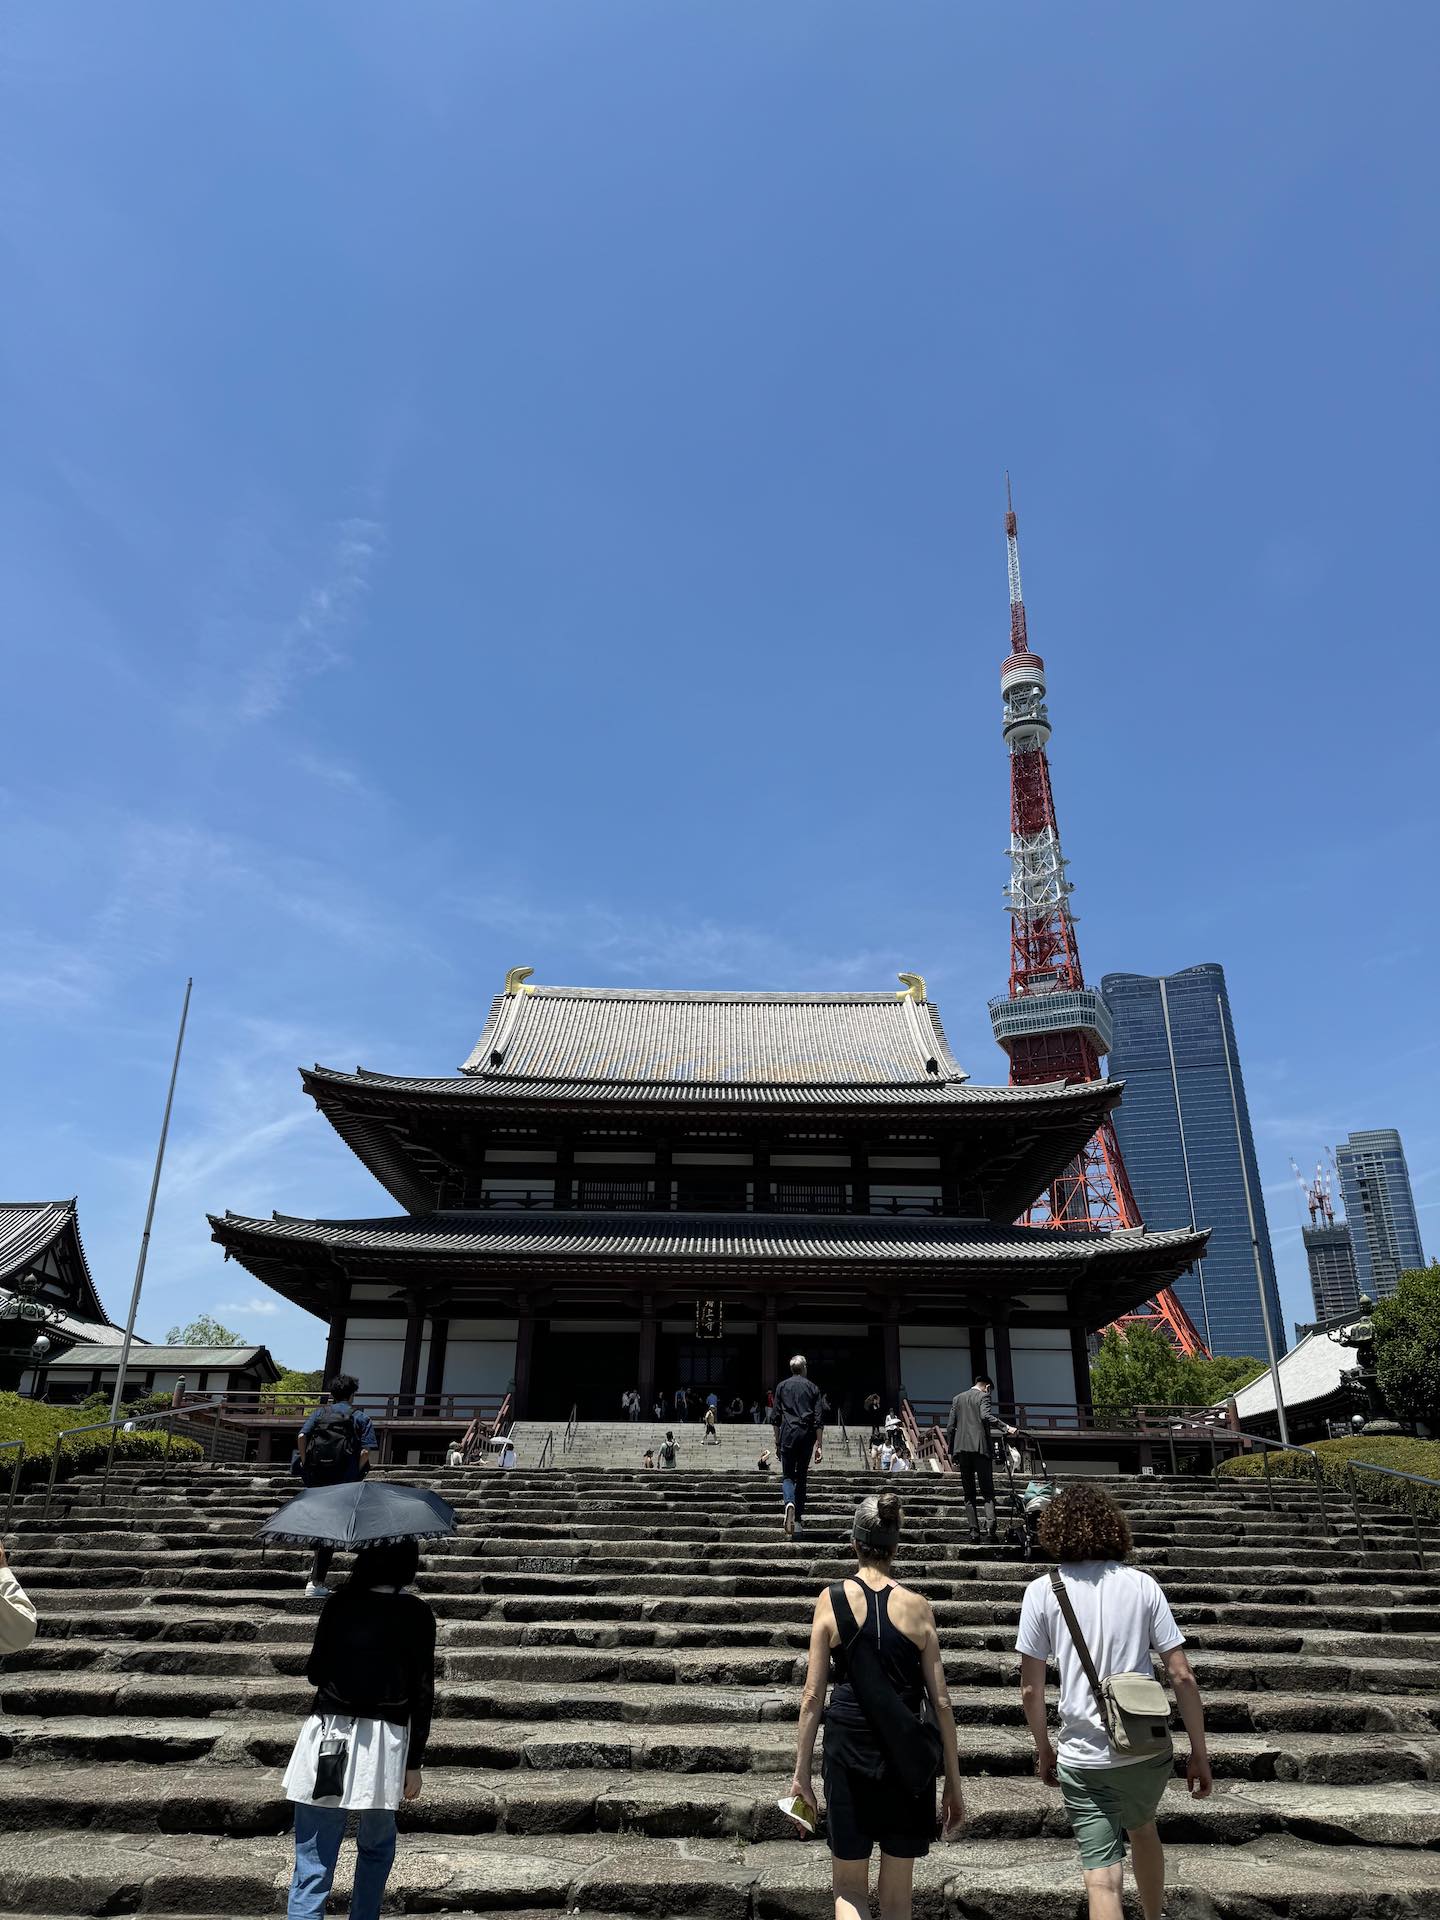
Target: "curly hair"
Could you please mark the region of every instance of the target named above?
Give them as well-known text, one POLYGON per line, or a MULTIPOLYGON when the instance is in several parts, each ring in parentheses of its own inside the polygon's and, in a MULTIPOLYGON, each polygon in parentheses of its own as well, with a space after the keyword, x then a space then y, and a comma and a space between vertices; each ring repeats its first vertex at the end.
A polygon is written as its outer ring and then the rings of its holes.
POLYGON ((1124 1513, 1101 1487, 1080 1483, 1061 1492, 1042 1514, 1039 1524, 1039 1542, 1047 1557, 1055 1562, 1120 1561, 1128 1558, 1134 1548, 1131 1531, 1124 1513))

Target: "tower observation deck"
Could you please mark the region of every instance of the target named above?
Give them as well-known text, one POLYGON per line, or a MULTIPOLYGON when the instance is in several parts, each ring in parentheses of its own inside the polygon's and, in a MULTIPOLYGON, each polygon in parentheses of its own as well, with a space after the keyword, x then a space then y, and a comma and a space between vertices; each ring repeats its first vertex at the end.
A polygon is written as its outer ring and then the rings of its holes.
MULTIPOLYGON (((1029 645, 1020 571, 1017 522, 1007 480, 1006 529, 1010 608, 1010 651, 1001 668, 1002 728, 1011 763, 1011 878, 1005 894, 1011 921, 1010 991, 988 1003, 994 1036, 1009 1058, 1011 1085, 1095 1082, 1112 1041, 1111 1016, 1101 994, 1085 985, 1071 900, 1073 890, 1061 844, 1047 752, 1052 729, 1046 704, 1045 662, 1029 645)), ((1095 1135, 1026 1214, 1027 1223, 1063 1229, 1132 1229, 1143 1225, 1108 1112, 1095 1135)), ((1165 1289, 1120 1325, 1143 1319, 1161 1325, 1183 1353, 1206 1351, 1201 1337, 1173 1293, 1165 1289)))

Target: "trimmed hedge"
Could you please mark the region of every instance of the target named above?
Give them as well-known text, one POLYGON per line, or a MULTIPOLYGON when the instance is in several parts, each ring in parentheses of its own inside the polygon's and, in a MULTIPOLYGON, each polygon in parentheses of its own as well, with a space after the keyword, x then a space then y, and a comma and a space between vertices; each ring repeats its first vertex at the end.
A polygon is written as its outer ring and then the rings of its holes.
MULTIPOLYGON (((1440 1481, 1440 1443, 1406 1436, 1359 1436, 1314 1442, 1314 1451, 1320 1458, 1325 1481, 1342 1492, 1346 1491, 1346 1462, 1355 1462, 1354 1482, 1358 1496, 1428 1518, 1440 1519, 1440 1487, 1424 1487, 1378 1474, 1359 1472, 1362 1461, 1440 1481)), ((1308 1455, 1270 1453, 1271 1475, 1313 1482, 1314 1466, 1308 1455)), ((1258 1452, 1224 1461, 1218 1470, 1221 1475, 1241 1477, 1263 1476, 1264 1469, 1258 1452)))
MULTIPOLYGON (((26 1399, 12 1393, 0 1393, 0 1441, 23 1440, 26 1446, 19 1479, 22 1490, 47 1482, 56 1437, 66 1429, 89 1424, 94 1415, 81 1407, 59 1407, 26 1399)), ((109 1435, 101 1431, 64 1442, 57 1483, 87 1471, 103 1471, 109 1448, 109 1435)), ((166 1437, 163 1427, 116 1435, 115 1460, 160 1459, 166 1455, 166 1437)), ((205 1450, 198 1442, 175 1436, 168 1451, 171 1459, 204 1458, 205 1450)), ((0 1492, 8 1496, 14 1456, 9 1449, 0 1454, 0 1492)))

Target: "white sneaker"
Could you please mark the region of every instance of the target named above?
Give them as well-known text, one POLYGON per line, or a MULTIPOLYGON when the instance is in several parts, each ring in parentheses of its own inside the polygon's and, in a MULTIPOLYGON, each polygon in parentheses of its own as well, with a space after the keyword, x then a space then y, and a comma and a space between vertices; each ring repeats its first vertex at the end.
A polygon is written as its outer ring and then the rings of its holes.
POLYGON ((797 1526, 794 1502, 788 1502, 785 1508, 783 1528, 786 1535, 793 1538, 797 1526))
POLYGON ((327 1585, 312 1582, 308 1582, 305 1591, 305 1597, 310 1598, 324 1598, 329 1597, 332 1591, 327 1585))

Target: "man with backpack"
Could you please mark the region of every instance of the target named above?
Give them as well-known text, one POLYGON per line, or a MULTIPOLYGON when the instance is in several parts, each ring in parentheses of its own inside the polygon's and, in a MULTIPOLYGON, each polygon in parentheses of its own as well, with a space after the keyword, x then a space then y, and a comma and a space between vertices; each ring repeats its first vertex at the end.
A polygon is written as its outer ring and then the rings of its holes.
MULTIPOLYGON (((337 1374, 329 1383, 330 1401, 308 1415, 297 1441, 302 1478, 307 1488, 358 1481, 368 1472, 372 1453, 377 1450, 376 1432, 368 1415, 353 1405, 359 1382, 352 1376, 337 1374)), ((316 1548, 305 1593, 311 1598, 325 1598, 330 1591, 325 1583, 335 1549, 328 1547, 316 1548)))
POLYGON ((778 1385, 772 1397, 772 1417, 781 1467, 784 1508, 784 1531, 789 1538, 802 1531, 809 1469, 813 1457, 817 1457, 823 1432, 822 1394, 809 1378, 807 1358, 800 1353, 791 1358, 789 1376, 778 1385))
POLYGON ((665 1439, 660 1449, 660 1462, 662 1469, 674 1469, 677 1464, 677 1448, 673 1430, 666 1430, 665 1439))

